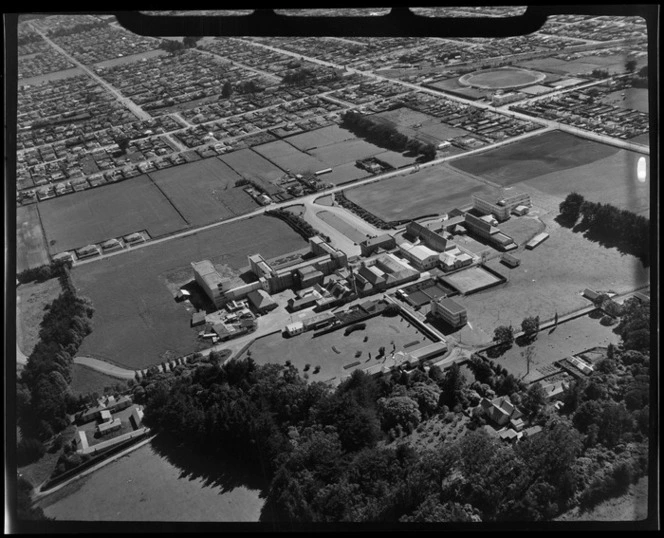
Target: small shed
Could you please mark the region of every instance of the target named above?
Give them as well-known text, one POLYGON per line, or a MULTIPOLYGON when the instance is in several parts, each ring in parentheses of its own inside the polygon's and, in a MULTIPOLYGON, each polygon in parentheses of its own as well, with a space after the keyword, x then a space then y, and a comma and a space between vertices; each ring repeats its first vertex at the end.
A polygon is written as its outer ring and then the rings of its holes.
POLYGON ((206 313, 203 311, 198 311, 200 312, 196 312, 192 315, 191 322, 191 327, 196 326, 204 324, 206 320, 206 313))

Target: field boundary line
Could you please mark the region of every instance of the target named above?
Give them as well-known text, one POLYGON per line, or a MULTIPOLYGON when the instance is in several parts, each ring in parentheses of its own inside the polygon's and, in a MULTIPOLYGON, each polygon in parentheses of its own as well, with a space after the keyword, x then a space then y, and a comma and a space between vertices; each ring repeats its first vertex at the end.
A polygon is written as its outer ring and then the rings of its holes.
POLYGON ((146 173, 150 181, 159 191, 166 199, 182 219, 183 219, 187 226, 191 226, 191 223, 184 216, 176 206, 174 203, 163 190, 155 181, 152 177, 150 173, 146 173))

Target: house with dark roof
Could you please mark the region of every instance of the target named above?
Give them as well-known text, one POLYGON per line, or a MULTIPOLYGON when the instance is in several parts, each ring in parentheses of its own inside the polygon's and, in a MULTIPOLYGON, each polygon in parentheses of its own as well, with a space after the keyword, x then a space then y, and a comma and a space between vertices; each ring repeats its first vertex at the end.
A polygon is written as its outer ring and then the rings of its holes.
POLYGON ((508 396, 503 396, 490 401, 486 398, 482 398, 480 405, 483 410, 485 415, 490 421, 499 426, 505 426, 512 421, 516 421, 522 418, 522 412, 513 404, 508 396))

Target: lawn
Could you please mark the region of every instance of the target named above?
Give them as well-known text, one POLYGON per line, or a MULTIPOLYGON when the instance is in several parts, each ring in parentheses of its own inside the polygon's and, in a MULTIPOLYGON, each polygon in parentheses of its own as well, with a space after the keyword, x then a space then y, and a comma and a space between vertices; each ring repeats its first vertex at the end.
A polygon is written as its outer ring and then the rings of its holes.
POLYGON ((386 221, 412 219, 433 214, 444 214, 456 207, 464 207, 471 204, 472 193, 490 192, 490 188, 479 181, 463 175, 446 164, 442 164, 413 173, 388 179, 376 184, 370 184, 346 190, 345 193, 348 199, 386 221))
POLYGON ((304 133, 291 136, 285 139, 285 141, 303 151, 322 147, 347 140, 356 139, 355 135, 349 131, 336 125, 332 125, 304 133))
POLYGON ((550 173, 573 169, 608 157, 618 152, 618 148, 587 140, 559 131, 550 131, 540 135, 531 137, 491 150, 470 156, 454 159, 450 163, 453 167, 466 172, 507 186, 550 173))
POLYGON ((540 332, 533 343, 534 353, 534 359, 530 366, 530 371, 527 376, 527 362, 521 354, 527 346, 521 346, 515 343, 509 350, 494 360, 518 378, 531 382, 551 374, 558 369, 552 363, 564 358, 593 347, 606 347, 610 343, 618 345, 620 337, 613 333, 612 328, 601 325, 599 319, 593 319, 587 316, 583 316, 560 324, 555 328, 547 329, 540 332))
MULTIPOLYGON (((288 359, 297 367, 301 374, 308 373, 310 381, 326 381, 333 379, 337 383, 356 368, 365 368, 385 359, 377 359, 381 345, 385 347, 387 356, 391 354, 393 341, 397 351, 413 351, 432 343, 427 337, 411 324, 400 316, 394 317, 379 316, 365 321, 367 329, 354 331, 346 337, 342 329, 313 338, 314 331, 309 331, 297 336, 286 338, 279 332, 256 340, 250 347, 252 359, 260 364, 273 362, 283 363, 288 359), (360 362, 356 367, 343 368, 355 362, 360 362), (316 366, 320 366, 320 372, 316 374, 312 372, 316 366), (304 372, 305 364, 310 364, 311 368, 304 372), (361 352, 360 357, 356 356, 357 352, 361 352)), ((299 315, 303 317, 311 315, 307 313, 299 315)), ((298 321, 295 314, 292 321, 298 321)))
POLYGON ((50 262, 46 240, 42 227, 38 208, 38 204, 29 204, 31 205, 17 207, 16 214, 17 237, 16 250, 16 268, 18 274, 26 269, 42 266, 50 262))
POLYGON ((648 113, 648 88, 629 88, 625 90, 612 92, 602 97, 601 102, 619 107, 636 110, 646 113, 648 113))
POLYGON ((143 175, 126 181, 58 197, 39 204, 39 210, 51 253, 55 253, 77 248, 125 235, 136 231, 147 230, 153 238, 176 232, 186 227, 186 223, 167 199, 152 182, 149 177, 143 175))
POLYGON ((81 520, 98 522, 113 521, 179 521, 200 522, 223 521, 258 521, 264 502, 260 495, 263 484, 255 485, 256 481, 248 478, 251 471, 236 465, 231 465, 219 459, 193 454, 185 448, 173 449, 165 451, 157 446, 154 441, 120 458, 91 474, 66 486, 61 490, 45 498, 40 504, 46 515, 60 521, 81 520))
MULTIPOLYGON (((535 188, 545 193, 564 198, 571 192, 577 192, 592 201, 611 204, 638 213, 648 216, 650 207, 650 195, 649 172, 645 182, 640 182, 636 176, 638 159, 643 155, 627 150, 617 149, 607 156, 586 164, 582 164, 571 169, 564 169, 547 173, 526 181, 525 184, 535 188)), ((650 160, 649 156, 644 156, 648 165, 650 160)))
POLYGON ((82 343, 77 355, 106 360, 131 369, 145 368, 162 361, 165 353, 180 356, 194 351, 197 343, 197 330, 190 328, 190 313, 183 303, 175 302, 174 295, 179 286, 194 279, 190 262, 209 259, 225 274, 235 274, 248 265, 247 256, 259 252, 267 259, 306 247, 304 240, 286 224, 277 219, 269 217, 255 217, 223 225, 188 236, 171 240, 109 258, 103 262, 94 262, 75 267, 71 273, 79 294, 90 298, 94 303, 93 331, 82 343))
POLYGON ((94 370, 84 365, 78 364, 72 364, 72 379, 70 383, 70 388, 75 396, 84 395, 91 393, 104 394, 105 387, 111 387, 117 384, 124 384, 125 381, 94 370))
POLYGON ((272 182, 284 177, 284 171, 251 149, 247 148, 219 156, 219 158, 242 177, 256 182, 270 189, 274 188, 272 182))
POLYGON ((20 285, 17 289, 17 344, 22 352, 29 357, 39 339, 40 325, 46 313, 46 309, 60 294, 62 289, 58 278, 54 278, 41 282, 31 282, 20 285))
POLYGON ((278 166, 284 170, 289 170, 293 173, 315 172, 327 168, 330 166, 282 140, 279 140, 253 147, 253 150, 278 166))
MULTIPOLYGON (((489 343, 495 328, 500 325, 519 327, 524 317, 539 315, 542 321, 552 319, 557 311, 560 316, 588 306, 589 302, 581 294, 586 287, 602 291, 627 292, 650 282, 648 270, 633 256, 620 254, 615 248, 609 249, 588 240, 581 234, 559 226, 553 219, 558 214, 556 209, 540 216, 546 225, 546 232, 550 234, 549 239, 534 250, 525 250, 523 246, 509 253, 521 259, 521 264, 513 269, 507 269, 497 257, 486 262, 488 267, 510 278, 507 283, 463 298, 463 305, 467 308, 469 324, 463 331, 477 333, 477 338, 489 343)), ((539 201, 535 196, 534 204, 539 207, 539 201)))
POLYGON ((216 220, 222 220, 249 212, 257 208, 258 204, 240 187, 235 187, 235 183, 243 178, 218 158, 210 158, 150 173, 152 179, 189 223, 195 226, 206 224, 216 220))
POLYGON ((333 167, 349 163, 354 163, 356 160, 363 159, 385 152, 385 149, 363 140, 359 139, 355 139, 336 143, 320 148, 311 151, 310 153, 320 160, 333 167))
POLYGON ((362 233, 348 222, 335 214, 328 211, 320 211, 316 214, 319 218, 347 237, 353 242, 358 243, 366 239, 366 235, 362 233))

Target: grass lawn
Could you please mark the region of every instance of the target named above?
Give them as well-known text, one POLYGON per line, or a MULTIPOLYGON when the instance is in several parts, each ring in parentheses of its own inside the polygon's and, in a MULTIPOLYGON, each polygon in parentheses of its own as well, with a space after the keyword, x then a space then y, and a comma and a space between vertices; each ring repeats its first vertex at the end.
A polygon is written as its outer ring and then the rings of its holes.
MULTIPOLYGON (((388 357, 392 351, 392 341, 398 351, 413 351, 430 344, 430 340, 416 328, 401 317, 384 317, 380 316, 365 321, 367 329, 355 331, 344 337, 344 328, 315 338, 312 330, 290 338, 278 333, 257 339, 250 347, 251 356, 258 364, 273 363, 283 363, 288 359, 297 367, 301 374, 308 373, 311 381, 327 381, 332 379, 335 384, 356 368, 363 368, 379 363, 385 359, 377 359, 380 347, 385 346, 388 357), (360 362, 357 366, 343 369, 354 362, 360 362), (320 372, 316 374, 312 372, 316 366, 320 366, 320 372), (305 364, 310 364, 311 368, 305 372, 305 364), (361 352, 360 357, 356 356, 357 352, 361 352), (369 339, 364 342, 365 335, 369 339)), ((311 313, 304 313, 300 317, 308 317, 311 313)), ((298 315, 293 315, 293 321, 298 321, 298 315)))
POLYGON ((320 211, 316 214, 319 218, 347 237, 353 242, 358 243, 366 239, 366 235, 362 233, 350 223, 335 214, 328 211, 320 211))
MULTIPOLYGON (((536 188, 545 193, 564 198, 571 192, 576 192, 582 195, 587 199, 594 202, 607 203, 638 213, 648 215, 650 207, 650 195, 649 172, 645 182, 639 182, 636 176, 638 159, 643 155, 638 153, 620 149, 605 157, 586 164, 582 164, 571 169, 565 169, 554 171, 526 181, 525 184, 536 188)), ((650 156, 644 156, 649 166, 650 156)))
MULTIPOLYGON (((524 317, 539 315, 542 321, 553 318, 556 312, 561 315, 586 307, 590 303, 580 295, 586 287, 605 291, 626 292, 646 284, 650 281, 649 272, 634 256, 620 254, 615 248, 608 249, 584 238, 582 234, 561 227, 553 220, 558 210, 550 210, 539 215, 545 224, 549 239, 533 250, 526 250, 523 246, 509 253, 521 259, 521 264, 513 269, 508 269, 496 258, 488 261, 487 266, 510 278, 507 283, 463 298, 462 304, 467 308, 469 324, 467 331, 478 332, 489 343, 494 330, 498 325, 511 325, 519 327, 524 317)), ((536 196, 533 201, 537 208, 541 202, 536 196)))
POLYGON ((558 369, 553 363, 566 357, 596 346, 607 347, 609 343, 618 344, 620 340, 619 336, 613 333, 613 327, 608 327, 601 325, 599 319, 593 319, 587 316, 583 316, 560 324, 554 329, 546 329, 540 332, 533 343, 534 353, 534 359, 530 366, 530 372, 526 377, 527 365, 525 358, 521 354, 527 346, 521 346, 515 343, 509 350, 494 360, 518 378, 527 382, 531 382, 551 374, 558 369))
POLYGON ((550 131, 541 135, 531 137, 488 151, 466 157, 461 157, 450 162, 453 167, 466 172, 495 182, 507 186, 547 174, 572 169, 595 162, 615 154, 620 150, 614 147, 587 140, 559 131, 550 131))
POLYGON ((602 98, 600 102, 623 108, 637 110, 648 114, 648 88, 630 88, 628 89, 609 93, 602 98), (623 93, 625 94, 623 99, 623 93))
POLYGON ((67 69, 32 77, 24 78, 18 80, 19 86, 26 86, 24 85, 36 86, 40 85, 48 81, 52 81, 79 76, 83 74, 83 71, 77 67, 67 69))
POLYGON ((412 219, 432 214, 444 214, 456 207, 463 207, 470 204, 472 193, 491 192, 490 188, 479 181, 462 174, 445 164, 424 169, 417 172, 388 179, 376 184, 371 184, 349 189, 345 193, 348 199, 386 221, 412 219))
MULTIPOLYGON (((354 161, 349 163, 333 167, 332 172, 320 176, 322 181, 336 185, 360 179, 369 176, 368 172, 356 166, 354 161)), ((389 152, 389 153, 400 156, 400 155, 393 152, 389 152)))
POLYGON ((264 502, 260 495, 263 485, 257 486, 247 478, 248 471, 240 466, 230 465, 222 460, 193 454, 185 448, 164 451, 157 448, 153 441, 114 461, 93 473, 66 486, 61 490, 47 497, 39 503, 46 515, 60 521, 76 520, 95 521, 185 521, 198 522, 221 521, 258 521, 264 502))
POLYGON ((21 284, 17 289, 17 342, 20 350, 29 357, 39 339, 40 326, 46 312, 45 307, 50 305, 61 293, 62 289, 58 278, 53 278, 40 283, 32 282, 21 284))
POLYGON ((254 181, 268 189, 269 192, 275 188, 272 182, 276 181, 284 176, 284 171, 251 149, 247 148, 219 156, 219 158, 237 173, 246 179, 254 181))
POLYGON ((289 170, 294 173, 303 173, 307 171, 314 172, 327 168, 327 164, 302 151, 282 140, 279 140, 252 147, 253 150, 278 166, 284 170, 289 170))
POLYGON ((126 381, 105 374, 92 369, 84 365, 78 364, 72 364, 72 379, 70 383, 70 387, 75 396, 81 395, 85 395, 89 393, 95 392, 101 395, 106 387, 111 387, 118 383, 122 384, 126 381))
POLYGON ((256 209, 259 205, 240 187, 234 187, 235 183, 243 178, 218 158, 210 158, 150 173, 150 177, 165 194, 187 221, 190 224, 197 226, 243 214, 256 209))
POLYGON ((356 160, 371 157, 381 153, 385 152, 385 149, 363 140, 359 139, 355 139, 335 143, 327 146, 310 151, 311 154, 321 161, 332 167, 350 163, 355 163, 356 160))
POLYGON ((332 125, 286 138, 285 141, 299 149, 305 151, 330 145, 339 142, 356 138, 354 134, 347 130, 336 125, 332 125))
POLYGON ((50 261, 46 239, 41 225, 38 204, 29 204, 31 205, 17 207, 16 212, 17 239, 16 248, 16 266, 17 274, 28 268, 38 267, 49 263, 50 261))
POLYGON ((82 343, 77 355, 107 360, 130 369, 144 368, 162 361, 161 357, 168 353, 180 356, 194 351, 197 341, 197 330, 190 328, 190 314, 184 303, 175 303, 174 296, 178 286, 194 279, 190 262, 208 259, 226 274, 237 273, 248 264, 247 255, 262 253, 267 259, 306 247, 305 241, 285 223, 272 217, 255 217, 219 226, 190 236, 179 238, 109 258, 105 261, 86 264, 73 268, 72 276, 79 293, 90 298, 94 303, 93 331, 82 343))
POLYGON ((51 252, 55 253, 81 247, 138 231, 147 230, 153 238, 178 231, 186 227, 186 223, 167 199, 152 182, 148 177, 144 175, 122 182, 58 197, 39 204, 39 209, 51 252))

